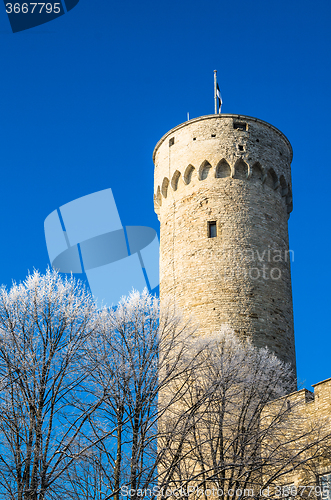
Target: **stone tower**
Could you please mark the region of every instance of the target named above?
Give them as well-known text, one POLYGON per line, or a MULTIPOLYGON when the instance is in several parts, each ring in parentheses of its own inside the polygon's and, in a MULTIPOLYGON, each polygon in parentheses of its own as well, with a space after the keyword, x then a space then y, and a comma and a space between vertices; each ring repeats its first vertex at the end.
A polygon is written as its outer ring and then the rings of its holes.
POLYGON ((221 324, 229 324, 239 336, 250 337, 255 345, 261 347, 267 346, 281 359, 292 364, 295 370, 295 354, 290 266, 293 255, 289 248, 287 220, 292 209, 291 172, 292 149, 288 140, 278 129, 259 119, 240 115, 223 114, 202 116, 179 125, 165 134, 155 147, 153 158, 155 166, 155 209, 161 224, 160 277, 160 293, 161 301, 167 298, 187 317, 191 317, 199 326, 197 335, 207 335, 220 329, 221 324))

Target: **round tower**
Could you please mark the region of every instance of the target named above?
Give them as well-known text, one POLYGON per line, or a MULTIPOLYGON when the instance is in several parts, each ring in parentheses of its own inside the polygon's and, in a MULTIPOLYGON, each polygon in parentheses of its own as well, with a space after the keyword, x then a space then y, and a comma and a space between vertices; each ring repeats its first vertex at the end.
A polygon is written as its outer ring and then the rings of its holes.
POLYGON ((260 119, 239 115, 222 114, 204 116, 190 120, 172 129, 159 141, 154 150, 155 178, 154 191, 155 209, 161 224, 160 259, 160 301, 167 299, 199 326, 197 335, 208 335, 226 322, 238 335, 251 338, 254 345, 261 347, 268 346, 280 359, 291 363, 295 370, 295 354, 290 266, 293 254, 289 249, 287 220, 292 209, 291 172, 292 149, 288 140, 278 129, 260 119))

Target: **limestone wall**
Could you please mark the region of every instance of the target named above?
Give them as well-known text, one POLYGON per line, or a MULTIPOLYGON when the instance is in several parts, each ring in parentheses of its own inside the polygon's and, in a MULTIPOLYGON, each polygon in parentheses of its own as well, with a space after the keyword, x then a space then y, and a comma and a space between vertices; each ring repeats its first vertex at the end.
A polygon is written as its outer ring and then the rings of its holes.
POLYGON ((286 474, 278 480, 277 485, 293 485, 300 488, 298 498, 321 498, 314 489, 303 492, 303 487, 321 486, 321 476, 331 474, 330 438, 331 434, 331 378, 313 385, 314 393, 304 389, 297 391, 271 403, 264 410, 262 417, 264 424, 266 415, 271 414, 277 415, 278 410, 285 402, 288 406, 286 432, 282 435, 287 449, 292 447, 298 454, 296 458, 297 464, 293 463, 293 471, 286 474), (299 463, 310 457, 306 463, 299 463), (307 450, 302 453, 298 453, 299 450, 307 450))
POLYGON ((290 362, 295 368, 295 357, 290 269, 290 261, 293 256, 289 251, 287 220, 292 207, 290 163, 292 159, 292 149, 286 137, 274 127, 260 120, 240 115, 210 115, 191 120, 171 130, 159 142, 154 150, 155 173, 155 208, 161 223, 160 290, 161 300, 167 298, 199 325, 199 335, 206 335, 218 329, 222 323, 228 323, 239 335, 251 337, 256 346, 269 346, 282 360, 290 362), (217 237, 210 237, 209 224, 216 223, 217 237))

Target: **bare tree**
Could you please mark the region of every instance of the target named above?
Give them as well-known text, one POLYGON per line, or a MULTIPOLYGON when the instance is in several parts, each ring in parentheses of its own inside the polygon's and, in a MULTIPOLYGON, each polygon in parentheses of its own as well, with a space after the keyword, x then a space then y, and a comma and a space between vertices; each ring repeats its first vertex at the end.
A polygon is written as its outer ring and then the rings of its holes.
MULTIPOLYGON (((301 402, 287 396, 293 387, 293 374, 290 369, 266 349, 255 348, 249 341, 240 341, 227 326, 212 338, 197 340, 199 364, 197 370, 191 374, 190 388, 183 393, 181 406, 169 408, 161 424, 168 434, 177 435, 177 440, 173 438, 161 467, 163 477, 168 476, 168 496, 172 492, 191 493, 196 497, 221 496, 225 499, 261 497, 261 490, 293 479, 293 473, 323 456, 329 448, 330 436, 325 430, 325 421, 312 421, 306 416, 301 402), (178 425, 180 410, 185 416, 179 430, 178 425)), ((182 391, 180 387, 172 387, 178 392, 182 391)), ((276 492, 271 488, 268 497, 276 492)), ((167 440, 165 432, 162 440, 167 440)))
POLYGON ((23 284, 15 285, 8 291, 4 288, 0 288, 0 376, 3 380, 0 396, 0 498, 20 500, 40 500, 46 498, 63 498, 66 490, 63 480, 65 472, 73 462, 90 448, 92 441, 83 436, 88 420, 102 401, 102 391, 86 399, 82 396, 85 392, 88 375, 84 361, 84 345, 95 330, 95 319, 96 311, 93 299, 83 286, 72 278, 63 279, 55 271, 49 270, 44 276, 35 271, 23 284), (83 397, 85 403, 78 406, 76 402, 83 397))
MULTIPOLYGON (((72 499, 105 500, 122 496, 131 498, 187 495, 206 497, 210 494, 230 499, 236 491, 242 498, 261 497, 260 489, 293 480, 293 471, 299 470, 328 453, 329 437, 324 431, 324 422, 309 422, 302 412, 302 405, 288 395, 293 387, 293 372, 266 349, 256 349, 249 341, 241 342, 227 326, 208 339, 202 339, 191 334, 178 318, 166 313, 160 313, 158 301, 146 295, 134 294, 121 303, 117 310, 105 311, 100 314, 98 331, 90 342, 87 354, 93 366, 91 392, 102 386, 107 398, 89 420, 97 444, 92 454, 76 465, 74 473, 70 477, 74 492, 72 499), (116 430, 104 438, 111 428, 116 430)), ((276 491, 271 489, 267 494, 271 496, 276 491)))
POLYGON ((103 310, 99 316, 99 328, 89 342, 86 354, 94 368, 91 372, 92 383, 89 389, 93 395, 102 388, 106 396, 103 403, 91 417, 89 421, 94 437, 97 442, 92 455, 76 466, 74 473, 70 469, 70 479, 75 493, 72 498, 79 499, 105 500, 111 498, 118 500, 121 495, 127 496, 128 490, 132 499, 142 496, 145 490, 151 492, 158 483, 158 467, 167 451, 166 447, 159 447, 159 421, 169 408, 181 403, 177 393, 171 393, 170 387, 175 383, 181 387, 180 399, 184 393, 195 363, 190 350, 192 329, 177 316, 172 314, 167 310, 160 311, 159 301, 145 292, 141 294, 134 292, 127 298, 122 300, 115 310, 103 310), (166 392, 169 396, 166 401, 158 396, 166 392), (109 429, 115 429, 115 433, 109 434, 109 429))
POLYGON ((114 309, 96 310, 92 297, 73 279, 63 280, 56 272, 48 271, 44 277, 36 272, 20 285, 14 285, 10 291, 0 291, 0 498, 14 500, 106 500, 126 497, 135 500, 141 497, 213 496, 249 498, 261 496, 260 489, 292 481, 295 470, 317 471, 316 462, 330 454, 330 439, 324 422, 305 418, 300 399, 288 394, 294 381, 291 370, 266 349, 257 349, 248 341, 240 341, 227 326, 207 339, 198 337, 179 317, 160 307, 158 300, 145 293, 134 292, 114 309))

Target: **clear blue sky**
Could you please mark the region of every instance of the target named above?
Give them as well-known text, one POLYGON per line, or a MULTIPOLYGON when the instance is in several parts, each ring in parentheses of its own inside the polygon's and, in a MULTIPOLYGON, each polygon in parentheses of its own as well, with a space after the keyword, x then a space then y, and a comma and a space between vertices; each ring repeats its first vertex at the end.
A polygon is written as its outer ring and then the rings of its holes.
POLYGON ((45 25, 12 35, 4 6, 0 5, 0 47, 1 192, 0 201, 2 238, 0 268, 0 282, 10 285, 12 279, 19 281, 34 267, 44 271, 48 263, 43 228, 44 218, 57 207, 80 196, 112 187, 123 225, 146 225, 158 229, 158 222, 153 210, 153 174, 152 151, 159 138, 171 128, 186 120, 187 111, 193 117, 213 113, 213 70, 217 68, 223 99, 223 112, 245 114, 266 120, 286 134, 293 146, 294 156, 292 167, 294 209, 289 224, 291 249, 296 253, 292 269, 298 373, 307 386, 331 376, 330 349, 330 210, 331 169, 330 164, 330 94, 331 4, 328 0, 226 1, 146 1, 80 0, 79 4, 67 14, 45 25))

